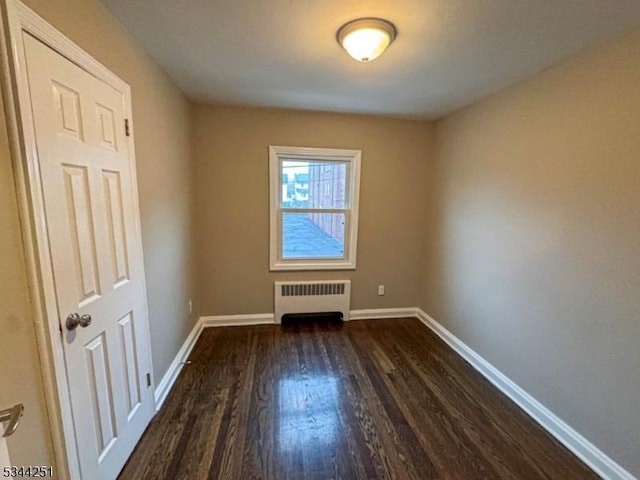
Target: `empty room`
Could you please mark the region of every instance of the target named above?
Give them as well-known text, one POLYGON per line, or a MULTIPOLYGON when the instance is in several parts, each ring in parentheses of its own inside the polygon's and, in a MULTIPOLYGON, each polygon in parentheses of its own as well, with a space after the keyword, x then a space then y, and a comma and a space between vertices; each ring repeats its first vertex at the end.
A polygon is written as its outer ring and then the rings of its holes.
POLYGON ((0 0, 0 306, 0 477, 65 480, 260 479, 634 480, 640 478, 640 2, 631 0, 0 0))

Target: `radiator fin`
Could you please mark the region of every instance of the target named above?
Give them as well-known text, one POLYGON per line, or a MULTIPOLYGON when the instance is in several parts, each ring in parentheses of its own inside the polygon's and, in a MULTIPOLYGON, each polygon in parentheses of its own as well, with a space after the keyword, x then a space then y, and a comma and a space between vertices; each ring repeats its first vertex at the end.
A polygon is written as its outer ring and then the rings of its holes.
POLYGON ((305 283, 303 284, 287 284, 281 285, 281 294, 283 297, 294 296, 314 296, 337 295, 344 295, 345 291, 345 283, 305 283))

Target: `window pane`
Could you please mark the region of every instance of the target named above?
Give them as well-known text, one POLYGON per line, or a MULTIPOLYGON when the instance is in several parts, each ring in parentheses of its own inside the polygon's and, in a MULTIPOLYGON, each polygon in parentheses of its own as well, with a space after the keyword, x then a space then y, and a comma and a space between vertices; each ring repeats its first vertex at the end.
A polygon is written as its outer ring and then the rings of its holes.
POLYGON ((346 162, 308 161, 283 160, 282 167, 281 187, 282 191, 281 204, 282 208, 308 208, 341 209, 346 208, 347 170, 348 166, 346 162))
POLYGON ((344 258, 345 230, 345 213, 298 213, 284 212, 282 222, 282 255, 283 259, 308 258, 344 258))

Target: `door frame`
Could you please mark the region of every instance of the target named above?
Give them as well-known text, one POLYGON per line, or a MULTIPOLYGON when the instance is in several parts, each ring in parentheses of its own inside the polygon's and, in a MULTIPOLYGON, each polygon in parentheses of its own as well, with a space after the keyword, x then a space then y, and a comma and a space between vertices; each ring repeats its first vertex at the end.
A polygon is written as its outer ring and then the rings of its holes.
MULTIPOLYGON (((25 250, 27 273, 47 410, 57 474, 61 478, 80 479, 79 456, 70 401, 61 330, 61 322, 58 313, 48 236, 28 81, 23 36, 25 32, 36 38, 78 66, 123 94, 125 99, 125 116, 132 126, 132 111, 131 90, 128 84, 114 74, 33 11, 18 0, 0 0, 0 45, 2 49, 0 78, 5 105, 5 114, 17 193, 22 239, 25 250)), ((142 265, 141 228, 133 131, 129 131, 128 144, 134 197, 135 241, 139 247, 142 265)), ((152 379, 151 389, 155 390, 151 353, 151 345, 145 276, 141 279, 144 296, 143 309, 146 334, 143 339, 152 379)))

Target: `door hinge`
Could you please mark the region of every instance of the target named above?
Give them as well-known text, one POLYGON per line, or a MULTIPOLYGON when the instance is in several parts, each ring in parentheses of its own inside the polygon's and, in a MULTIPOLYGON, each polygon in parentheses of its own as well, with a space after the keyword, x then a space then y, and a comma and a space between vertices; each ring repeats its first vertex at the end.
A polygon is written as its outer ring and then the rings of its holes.
POLYGON ((130 135, 129 119, 125 119, 125 133, 128 138, 130 135))
POLYGON ((151 377, 150 373, 148 373, 146 374, 147 382, 147 387, 150 387, 151 385, 151 377))

